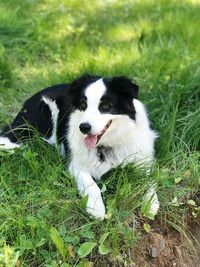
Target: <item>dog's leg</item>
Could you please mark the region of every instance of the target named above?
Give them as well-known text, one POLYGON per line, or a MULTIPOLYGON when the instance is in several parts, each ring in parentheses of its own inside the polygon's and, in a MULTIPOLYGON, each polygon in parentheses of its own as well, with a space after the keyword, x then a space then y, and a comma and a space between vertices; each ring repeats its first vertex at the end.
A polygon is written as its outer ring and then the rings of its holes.
POLYGON ((21 130, 18 130, 11 122, 11 125, 6 125, 0 133, 0 149, 3 150, 11 150, 17 148, 18 148, 22 145, 18 143, 17 144, 18 138, 18 132, 21 130))
MULTIPOLYGON (((149 188, 147 191, 146 195, 144 196, 143 201, 150 204, 150 207, 149 212, 153 215, 155 216, 158 212, 160 205, 156 191, 157 187, 155 183, 153 183, 149 188)), ((149 177, 150 173, 151 173, 152 161, 148 161, 145 163, 145 167, 147 168, 147 170, 146 172, 149 177)))
POLYGON ((88 196, 88 200, 86 208, 87 212, 92 215, 96 218, 103 220, 105 217, 105 207, 102 198, 101 193, 99 188, 89 173, 82 171, 81 171, 78 173, 75 172, 70 168, 69 167, 70 171, 75 178, 77 183, 77 186, 79 191, 82 196, 88 196))
POLYGON ((21 145, 16 143, 9 141, 11 140, 7 137, 0 136, 0 149, 5 150, 9 150, 17 148, 21 147, 19 146, 21 145))
MULTIPOLYGON (((160 205, 157 194, 157 185, 153 182, 148 189, 144 197, 143 198, 143 203, 149 205, 149 212, 154 216, 157 214, 159 209, 160 205)), ((153 160, 151 159, 152 160, 147 159, 147 160, 138 161, 137 164, 138 162, 139 167, 141 167, 145 169, 147 175, 149 176, 151 173, 152 166, 153 160)))
POLYGON ((148 190, 145 196, 144 197, 143 201, 150 204, 149 212, 153 215, 155 216, 158 212, 160 205, 156 191, 156 185, 154 184, 152 184, 148 190))

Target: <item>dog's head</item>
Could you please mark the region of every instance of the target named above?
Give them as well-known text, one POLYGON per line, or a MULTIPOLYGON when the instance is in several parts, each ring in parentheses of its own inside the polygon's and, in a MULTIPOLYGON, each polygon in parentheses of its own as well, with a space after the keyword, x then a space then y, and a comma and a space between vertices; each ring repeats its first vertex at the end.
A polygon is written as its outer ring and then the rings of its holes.
POLYGON ((101 144, 103 140, 105 140, 108 133, 112 131, 116 131, 116 124, 118 120, 124 116, 129 118, 135 121, 135 110, 133 102, 133 98, 137 98, 138 94, 138 86, 132 83, 128 78, 124 77, 104 78, 93 76, 86 75, 74 81, 71 85, 70 92, 72 96, 72 104, 76 112, 78 112, 80 120, 78 125, 80 131, 83 135, 85 144, 88 148, 93 148, 101 144))

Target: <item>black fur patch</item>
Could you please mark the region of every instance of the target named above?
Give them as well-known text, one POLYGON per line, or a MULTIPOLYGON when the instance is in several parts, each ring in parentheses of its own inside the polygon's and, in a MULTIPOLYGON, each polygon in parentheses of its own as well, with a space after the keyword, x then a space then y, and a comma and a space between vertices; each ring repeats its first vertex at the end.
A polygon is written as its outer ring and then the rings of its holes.
POLYGON ((138 97, 138 90, 139 90, 138 86, 132 83, 128 78, 124 77, 115 77, 112 79, 103 79, 105 84, 107 88, 105 95, 102 98, 102 100, 105 99, 112 102, 112 108, 109 112, 109 113, 114 114, 121 114, 128 115, 130 118, 135 120, 135 110, 133 102, 133 99, 138 97))
POLYGON ((98 148, 97 146, 97 154, 100 162, 102 162, 106 161, 106 159, 109 155, 110 154, 112 153, 112 148, 110 147, 99 146, 98 148))
MULTIPOLYGON (((1 132, 1 136, 8 137, 13 142, 19 142, 31 137, 34 132, 33 129, 35 129, 44 137, 48 139, 52 134, 52 121, 51 112, 48 106, 41 98, 45 96, 53 101, 55 101, 59 110, 57 126, 57 137, 59 143, 64 143, 66 152, 68 149, 67 136, 69 117, 72 111, 79 108, 81 97, 84 97, 84 92, 88 85, 97 81, 102 77, 96 76, 85 75, 73 81, 71 84, 62 84, 46 88, 34 95, 25 102, 21 110, 11 124, 4 127, 3 131, 1 132)), ((128 115, 130 118, 135 119, 135 111, 133 103, 133 98, 137 98, 138 94, 138 86, 134 84, 126 77, 115 77, 111 79, 103 78, 104 83, 107 89, 105 94, 100 101, 105 100, 111 103, 109 110, 102 106, 101 113, 121 114, 128 115)), ((101 161, 104 161, 109 150, 104 148, 99 148, 99 156, 101 161)))
POLYGON ((53 86, 45 89, 39 92, 30 98, 24 103, 23 107, 11 124, 5 127, 1 135, 9 138, 13 142, 19 142, 25 139, 31 138, 34 132, 33 129, 35 129, 44 137, 48 139, 52 133, 52 122, 51 113, 48 106, 42 99, 43 96, 45 96, 52 100, 56 102, 59 112, 57 127, 57 133, 58 141, 61 142, 66 138, 66 132, 68 117, 71 111, 72 104, 71 103, 71 99, 69 95, 69 85, 65 84, 60 84, 62 85, 53 86))
POLYGON ((86 99, 85 95, 84 94, 84 90, 91 84, 95 82, 102 77, 96 76, 91 76, 87 74, 85 75, 84 75, 72 82, 70 86, 70 94, 72 98, 72 102, 74 110, 75 109, 79 109, 80 100, 82 99, 86 99))

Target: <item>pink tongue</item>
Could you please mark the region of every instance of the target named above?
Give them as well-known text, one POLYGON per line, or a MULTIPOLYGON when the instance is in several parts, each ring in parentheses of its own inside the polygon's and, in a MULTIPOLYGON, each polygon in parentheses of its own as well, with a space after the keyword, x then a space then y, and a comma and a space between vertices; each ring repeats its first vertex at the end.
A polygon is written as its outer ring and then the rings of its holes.
POLYGON ((85 144, 87 148, 94 148, 96 146, 97 140, 97 135, 91 135, 87 136, 84 140, 85 144))

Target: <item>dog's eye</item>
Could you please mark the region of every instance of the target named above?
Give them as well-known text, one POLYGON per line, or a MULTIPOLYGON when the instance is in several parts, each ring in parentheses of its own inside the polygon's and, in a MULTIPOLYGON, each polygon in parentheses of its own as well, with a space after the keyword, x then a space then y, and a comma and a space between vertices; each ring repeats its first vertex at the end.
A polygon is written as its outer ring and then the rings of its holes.
POLYGON ((100 105, 100 107, 99 107, 101 111, 106 112, 110 111, 112 107, 112 104, 109 102, 101 102, 100 105))
POLYGON ((87 105, 87 104, 85 100, 81 100, 79 104, 79 109, 84 111, 85 109, 86 111, 87 105))

